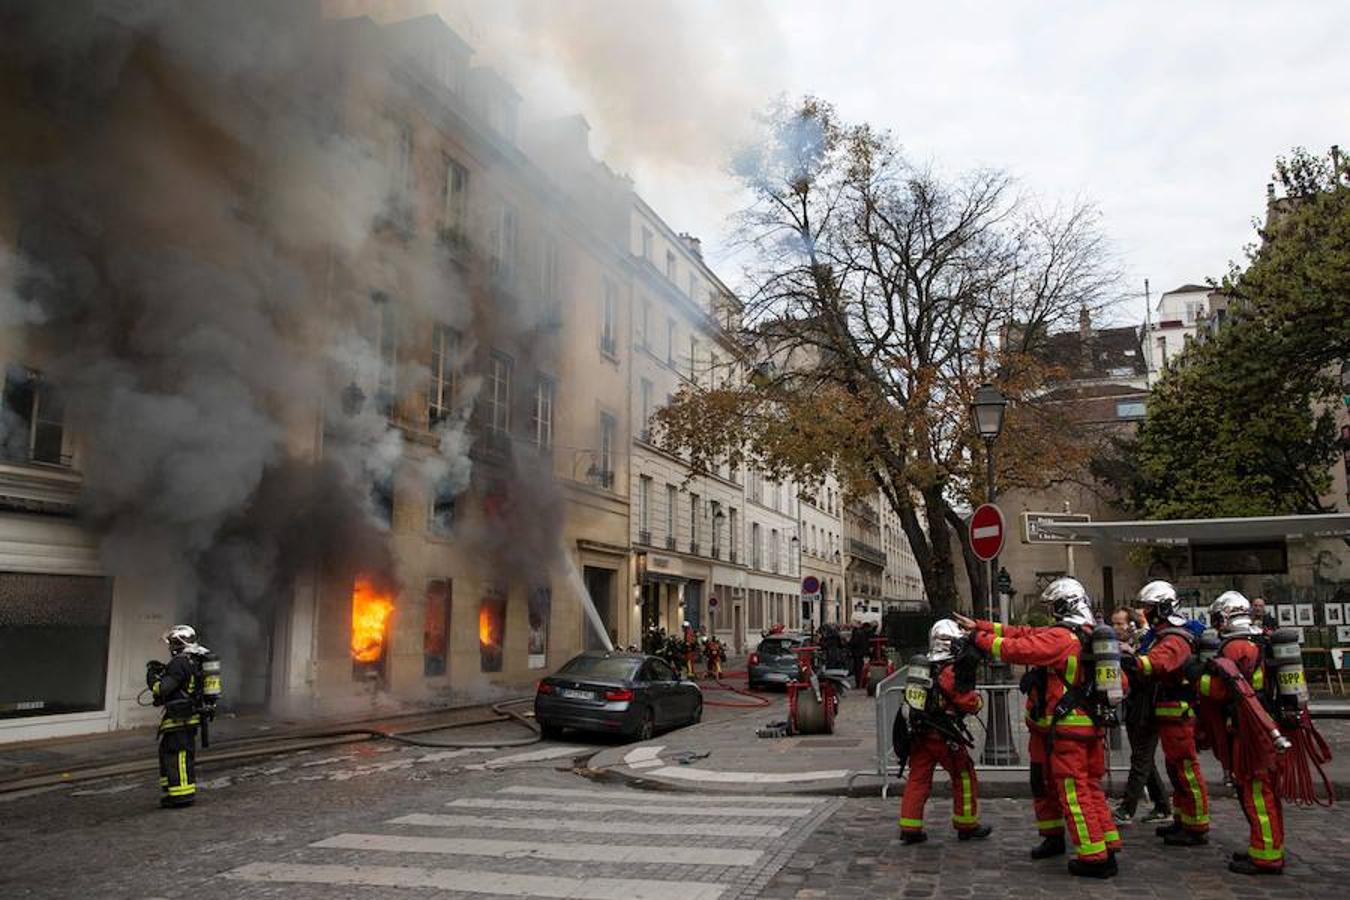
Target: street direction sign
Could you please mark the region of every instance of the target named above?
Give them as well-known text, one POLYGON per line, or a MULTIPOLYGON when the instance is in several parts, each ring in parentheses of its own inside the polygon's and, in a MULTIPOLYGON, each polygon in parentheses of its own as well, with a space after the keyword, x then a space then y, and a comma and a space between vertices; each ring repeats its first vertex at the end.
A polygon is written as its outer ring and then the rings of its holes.
POLYGON ((999 554, 1003 547, 1006 531, 1004 519, 1000 509, 996 505, 987 503, 977 508, 971 518, 969 525, 972 550, 979 559, 986 561, 991 560, 999 554))
POLYGON ((1025 543, 1040 544, 1065 544, 1085 545, 1091 542, 1083 540, 1068 540, 1060 536, 1049 534, 1040 529, 1040 523, 1057 523, 1090 522, 1092 517, 1086 513, 1023 512, 1021 516, 1022 522, 1022 538, 1025 543))
POLYGON ((801 587, 803 595, 814 595, 820 592, 820 581, 814 576, 808 576, 803 579, 801 587))

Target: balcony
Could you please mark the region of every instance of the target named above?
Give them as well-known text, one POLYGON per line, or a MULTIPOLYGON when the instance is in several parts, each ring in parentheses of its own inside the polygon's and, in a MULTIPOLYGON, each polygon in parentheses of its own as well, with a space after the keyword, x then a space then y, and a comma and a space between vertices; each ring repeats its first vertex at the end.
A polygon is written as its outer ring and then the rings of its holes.
POLYGON ((676 538, 673 534, 666 537, 666 548, 673 551, 676 549, 677 543, 676 538))
POLYGON ((729 562, 733 564, 738 563, 738 555, 737 550, 733 549, 729 551, 729 562))
POLYGON ((695 541, 691 541, 689 548, 689 553, 692 555, 700 555, 700 547, 699 543, 695 541))
POLYGON ((859 540, 850 538, 848 542, 849 554, 854 557, 884 568, 887 561, 887 555, 878 548, 859 540))

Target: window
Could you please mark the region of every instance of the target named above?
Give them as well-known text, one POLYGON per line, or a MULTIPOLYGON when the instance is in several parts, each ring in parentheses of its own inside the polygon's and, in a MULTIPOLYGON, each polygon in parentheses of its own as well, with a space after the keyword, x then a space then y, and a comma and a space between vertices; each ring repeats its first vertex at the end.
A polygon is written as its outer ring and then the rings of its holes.
POLYGON ((650 439, 650 425, 653 383, 644 377, 640 382, 640 414, 641 412, 639 438, 645 441, 650 439))
POLYGON ((603 412, 600 416, 600 449, 599 449, 601 476, 603 486, 610 489, 613 485, 615 472, 613 455, 616 425, 615 417, 603 412))
POLYGON ((752 547, 751 548, 751 562, 752 568, 758 569, 762 567, 762 553, 760 528, 760 524, 756 522, 752 523, 751 536, 752 547))
POLYGON ((395 315, 392 303, 384 293, 377 293, 372 298, 376 308, 377 322, 376 342, 379 360, 376 381, 376 406, 380 413, 386 416, 393 416, 396 392, 397 342, 395 315))
POLYGON ((782 511, 782 491, 783 485, 781 481, 774 480, 773 485, 773 509, 777 511, 782 511))
POLYGON ((674 318, 669 318, 667 324, 667 364, 673 367, 675 365, 674 348, 675 344, 676 324, 674 318))
POLYGON ((719 511, 715 510, 712 519, 711 552, 713 557, 720 559, 722 543, 721 537, 723 516, 719 511))
POLYGON ((651 544, 650 531, 652 478, 644 475, 639 478, 639 543, 651 544))
POLYGON ((451 412, 455 391, 455 368, 459 344, 459 333, 445 325, 436 325, 433 330, 430 370, 430 382, 428 390, 428 424, 433 427, 448 418, 451 412))
POLYGON ((485 425, 489 433, 504 439, 510 430, 510 403, 512 364, 511 359, 499 353, 494 352, 490 355, 487 391, 487 413, 485 425))
POLYGON ((728 525, 730 537, 730 544, 729 548, 731 561, 736 561, 739 544, 739 535, 738 510, 732 506, 728 513, 728 525))
POLYGON ((644 259, 652 260, 653 244, 653 233, 645 227, 641 229, 641 237, 642 255, 644 259))
POLYGON ((613 285, 609 280, 605 279, 603 285, 602 315, 600 341, 600 348, 603 353, 611 357, 616 356, 617 350, 616 334, 617 330, 617 300, 616 291, 613 285))
POLYGON ((650 345, 649 341, 650 337, 649 329, 650 315, 650 301, 643 297, 640 307, 639 330, 637 337, 639 348, 645 350, 649 349, 650 345))
POLYGON ((426 592, 426 612, 424 622, 424 676, 429 677, 446 675, 448 667, 448 638, 450 633, 452 588, 450 579, 435 579, 428 582, 426 592))
POLYGON ((463 241, 467 235, 469 173, 467 169, 447 155, 443 156, 444 178, 442 189, 442 227, 448 239, 456 242, 463 241))
POLYGON ((480 600, 478 630, 480 645, 480 671, 485 672, 502 672, 503 662, 504 629, 507 617, 508 593, 503 585, 485 585, 480 600))
POLYGON ((414 132, 412 126, 407 123, 397 123, 397 130, 396 165, 394 174, 396 179, 396 187, 410 191, 413 187, 413 166, 414 132))
POLYGON ((690 346, 688 377, 690 381, 696 381, 697 356, 698 350, 698 340, 691 334, 689 348, 690 346))
POLYGON ((667 250, 666 255, 666 277, 674 283, 676 275, 676 256, 673 251, 667 250))
POLYGON ((749 590, 747 599, 749 626, 753 630, 763 629, 764 625, 764 619, 761 594, 760 590, 749 590))
POLYGON ((33 462, 61 465, 68 463, 62 452, 64 439, 63 426, 63 403, 59 394, 37 372, 18 365, 11 365, 6 369, 3 393, 3 407, 0 411, 0 452, 5 459, 20 462, 33 462))
POLYGON ((560 301, 560 258, 558 245, 555 239, 548 237, 544 243, 541 277, 541 292, 544 305, 550 310, 555 309, 560 301))
POLYGON ((1188 325, 1196 323, 1199 319, 1203 317, 1205 303, 1198 301, 1188 301, 1185 306, 1185 321, 1188 325))
POLYGON ((556 382, 550 378, 541 375, 537 381, 533 414, 534 435, 536 446, 541 449, 547 449, 552 446, 553 434, 553 423, 556 388, 556 382))
POLYGON ((513 276, 517 258, 518 236, 518 221, 515 209, 504 203, 500 208, 490 239, 491 254, 490 263, 491 274, 501 280, 510 280, 513 276))
POLYGON ((1117 401, 1115 405, 1116 413, 1116 418, 1127 419, 1140 419, 1145 417, 1146 413, 1145 401, 1117 401))
POLYGON ((394 474, 391 470, 387 472, 377 474, 372 480, 370 491, 371 505, 376 521, 386 529, 391 528, 393 523, 394 507, 394 474))
POLYGON ((676 514, 678 499, 678 492, 676 486, 668 484, 666 487, 666 534, 669 541, 673 541, 676 533, 676 514))
POLYGON ((104 710, 113 587, 112 578, 48 574, 0 572, 0 670, 0 720, 104 710))
POLYGON ((447 477, 439 479, 433 486, 428 512, 428 530, 436 536, 447 537, 452 534, 456 515, 456 485, 447 477))
POLYGON ((690 536, 691 552, 698 553, 700 508, 700 495, 691 493, 690 498, 690 536))
POLYGON ((769 546, 770 566, 772 572, 779 573, 780 557, 780 532, 776 529, 771 529, 769 546))

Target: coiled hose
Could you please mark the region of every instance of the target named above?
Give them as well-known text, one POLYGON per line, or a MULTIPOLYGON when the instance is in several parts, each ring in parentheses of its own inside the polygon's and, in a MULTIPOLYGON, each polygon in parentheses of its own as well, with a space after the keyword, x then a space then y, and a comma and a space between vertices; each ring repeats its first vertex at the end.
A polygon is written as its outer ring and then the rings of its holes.
POLYGON ((1335 790, 1323 767, 1331 758, 1331 751, 1325 739, 1316 728, 1305 708, 1301 713, 1297 726, 1285 732, 1292 746, 1280 755, 1278 762, 1278 781, 1280 797, 1297 805, 1330 807, 1335 801, 1335 790), (1318 798, 1312 772, 1314 767, 1323 783, 1326 798, 1325 803, 1318 798))

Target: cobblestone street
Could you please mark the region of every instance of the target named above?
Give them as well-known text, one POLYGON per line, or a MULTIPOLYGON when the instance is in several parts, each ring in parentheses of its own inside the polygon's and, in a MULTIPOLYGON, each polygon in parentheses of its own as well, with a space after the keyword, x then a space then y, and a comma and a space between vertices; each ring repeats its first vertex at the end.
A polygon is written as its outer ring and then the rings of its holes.
POLYGON ((1120 858, 1120 876, 1106 882, 1069 877, 1063 860, 1031 861, 1026 852, 1036 841, 1027 800, 995 799, 981 804, 981 820, 996 830, 987 841, 960 843, 944 824, 951 811, 949 800, 931 800, 926 811, 930 841, 921 845, 902 846, 896 824, 898 799, 851 799, 813 834, 759 896, 767 898, 917 898, 1157 897, 1172 900, 1262 897, 1266 896, 1324 898, 1342 896, 1350 876, 1350 810, 1341 804, 1328 809, 1286 809, 1290 861, 1284 877, 1251 878, 1229 873, 1225 866, 1230 853, 1246 847, 1246 827, 1236 800, 1216 796, 1210 845, 1196 849, 1164 848, 1149 826, 1137 825, 1123 831, 1126 847, 1120 858))

